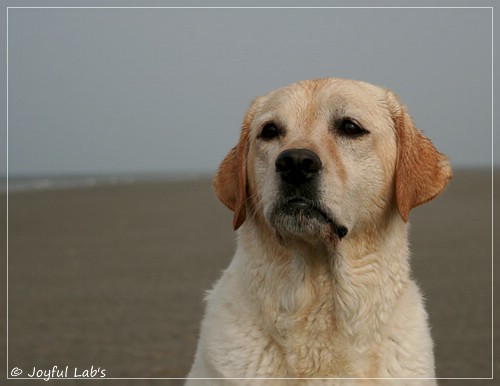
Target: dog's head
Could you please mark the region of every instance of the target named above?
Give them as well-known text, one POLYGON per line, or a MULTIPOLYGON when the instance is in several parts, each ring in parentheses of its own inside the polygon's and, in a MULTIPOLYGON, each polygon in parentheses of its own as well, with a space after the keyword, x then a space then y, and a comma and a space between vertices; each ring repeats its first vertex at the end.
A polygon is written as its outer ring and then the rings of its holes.
POLYGON ((253 101, 244 118, 240 140, 222 162, 214 180, 215 190, 220 200, 234 212, 233 228, 238 229, 248 217, 263 221, 283 240, 293 239, 310 240, 322 238, 339 240, 351 233, 362 232, 368 227, 378 226, 397 211, 402 220, 407 223, 411 209, 432 199, 442 192, 451 177, 451 169, 447 158, 436 150, 430 141, 416 129, 406 110, 391 91, 362 82, 334 78, 299 82, 272 92, 253 101))

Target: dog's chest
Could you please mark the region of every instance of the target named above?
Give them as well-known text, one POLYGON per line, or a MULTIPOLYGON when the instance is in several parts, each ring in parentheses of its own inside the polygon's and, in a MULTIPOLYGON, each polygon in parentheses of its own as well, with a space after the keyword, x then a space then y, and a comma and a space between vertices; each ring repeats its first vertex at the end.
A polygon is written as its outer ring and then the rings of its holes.
POLYGON ((287 370, 288 374, 299 377, 316 376, 322 375, 327 376, 347 374, 351 372, 349 364, 350 360, 346 354, 345 348, 348 343, 343 335, 339 333, 335 313, 335 306, 331 281, 317 279, 315 288, 303 288, 297 287, 284 294, 277 308, 281 311, 275 313, 272 331, 273 339, 282 358, 283 365, 287 370))
POLYGON ((276 341, 280 348, 285 366, 289 372, 301 377, 316 374, 327 373, 331 373, 330 365, 335 364, 335 367, 343 367, 342 365, 345 361, 341 354, 335 351, 335 340, 340 337, 336 330, 335 319, 330 306, 324 303, 302 315, 297 315, 281 312, 276 319, 275 326, 278 337, 276 341))
POLYGON ((345 322, 339 312, 346 300, 339 297, 337 285, 330 271, 325 270, 321 272, 309 272, 310 277, 304 276, 303 280, 287 277, 282 286, 275 280, 272 293, 279 296, 274 297, 273 301, 267 296, 267 305, 263 315, 272 316, 268 323, 272 343, 276 348, 272 350, 273 354, 281 357, 280 361, 288 376, 301 377, 336 376, 340 377, 351 375, 364 376, 377 373, 377 358, 367 350, 363 352, 354 352, 354 337, 345 330, 345 322))
POLYGON ((288 376, 299 377, 318 377, 377 376, 378 370, 378 359, 375 353, 369 351, 361 352, 354 352, 352 338, 343 334, 338 330, 332 304, 321 304, 306 315, 298 318, 292 315, 280 314, 275 323, 276 330, 280 337, 274 340, 277 347, 274 353, 279 352, 282 357, 282 362, 288 376))

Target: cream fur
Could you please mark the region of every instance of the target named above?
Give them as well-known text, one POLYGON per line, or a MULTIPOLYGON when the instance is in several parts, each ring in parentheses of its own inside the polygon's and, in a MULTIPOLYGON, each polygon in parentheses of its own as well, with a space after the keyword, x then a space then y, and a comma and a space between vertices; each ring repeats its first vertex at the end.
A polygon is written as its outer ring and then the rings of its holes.
POLYGON ((297 83, 256 99, 247 113, 240 142, 224 161, 215 180, 216 191, 223 202, 235 212, 235 226, 239 227, 236 253, 230 265, 206 298, 207 306, 195 359, 186 385, 435 385, 433 346, 421 294, 410 274, 406 216, 409 209, 432 198, 443 189, 452 174, 446 159, 433 148, 429 150, 439 162, 443 177, 440 186, 423 189, 431 183, 420 177, 433 161, 415 161, 421 170, 400 171, 402 154, 400 131, 417 132, 410 120, 396 118, 407 113, 390 91, 361 82, 337 79, 325 79, 297 83), (343 239, 329 236, 326 226, 314 224, 300 232, 293 231, 285 221, 273 226, 270 219, 277 198, 282 194, 274 162, 280 151, 296 147, 312 149, 323 163, 319 187, 321 201, 337 221, 350 229, 343 239), (331 129, 332 119, 353 118, 371 132, 356 140, 340 135, 331 129), (287 131, 279 140, 263 141, 259 139, 259 131, 268 120, 279 120, 287 131), (417 197, 409 200, 396 194, 395 184, 410 186, 417 197), (232 380, 227 378, 299 378, 303 379, 232 380), (391 380, 378 378, 423 378, 416 380, 391 380), (408 173, 415 181, 403 180, 408 173), (220 378, 199 380, 193 378, 220 378))

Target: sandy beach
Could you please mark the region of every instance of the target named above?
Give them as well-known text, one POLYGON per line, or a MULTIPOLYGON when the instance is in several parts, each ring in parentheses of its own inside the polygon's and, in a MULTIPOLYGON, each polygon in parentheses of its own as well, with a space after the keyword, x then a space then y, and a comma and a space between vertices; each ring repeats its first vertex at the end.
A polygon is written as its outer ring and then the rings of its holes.
MULTIPOLYGON (((203 296, 230 261, 235 245, 231 224, 231 213, 215 198, 209 179, 179 182, 146 182, 88 187, 20 191, 9 194, 8 261, 8 371, 16 367, 23 371, 22 377, 38 369, 69 368, 70 373, 100 368, 108 378, 181 378, 186 375, 192 362, 203 309, 203 296)), ((415 210, 411 217, 412 266, 414 275, 425 295, 434 339, 438 378, 491 378, 492 320, 492 243, 491 170, 455 171, 455 178, 446 193, 434 201, 415 210)), ((182 384, 182 381, 136 380, 107 381, 112 384, 182 384)), ((480 385, 493 384, 490 380, 467 381, 443 380, 440 385, 480 385)), ((2 217, 6 218, 6 194, 2 194, 2 217)), ((500 313, 497 308, 494 328, 500 332, 499 318, 500 313)), ((2 222, 2 238, 6 241, 6 222, 2 222)), ((7 275, 3 264, 1 275, 7 275)), ((6 309, 4 295, 1 306, 6 309)))

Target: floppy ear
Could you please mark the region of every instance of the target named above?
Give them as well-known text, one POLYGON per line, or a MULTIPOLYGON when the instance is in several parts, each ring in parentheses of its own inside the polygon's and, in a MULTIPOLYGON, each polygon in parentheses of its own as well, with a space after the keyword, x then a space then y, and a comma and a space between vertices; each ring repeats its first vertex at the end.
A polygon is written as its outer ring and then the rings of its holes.
POLYGON ((247 183, 246 162, 248 146, 248 133, 250 125, 254 115, 254 102, 247 112, 245 116, 239 141, 237 145, 233 147, 221 163, 213 181, 216 194, 221 202, 234 212, 233 223, 234 230, 237 230, 243 223, 246 217, 247 183))
MULTIPOLYGON (((408 222, 410 210, 431 200, 444 190, 452 176, 451 166, 447 157, 436 150, 431 141, 422 134, 414 125, 405 108, 398 103, 398 108, 393 111, 393 120, 395 124, 397 143, 397 157, 395 179, 396 201, 399 213, 404 221, 408 222)), ((392 96, 394 104, 396 97, 392 96)))

